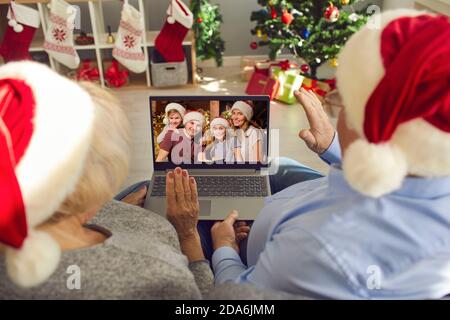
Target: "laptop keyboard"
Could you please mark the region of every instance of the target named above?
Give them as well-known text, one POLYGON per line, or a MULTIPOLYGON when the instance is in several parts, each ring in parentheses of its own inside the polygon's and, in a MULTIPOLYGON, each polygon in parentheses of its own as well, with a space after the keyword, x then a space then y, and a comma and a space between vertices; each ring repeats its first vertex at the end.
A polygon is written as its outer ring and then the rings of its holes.
MULTIPOLYGON (((266 183, 267 177, 263 176, 195 176, 197 184, 198 192, 199 197, 230 197, 234 196, 247 197, 263 197, 268 196, 268 191, 266 183)), ((165 176, 155 176, 153 182, 151 196, 165 196, 165 176)))

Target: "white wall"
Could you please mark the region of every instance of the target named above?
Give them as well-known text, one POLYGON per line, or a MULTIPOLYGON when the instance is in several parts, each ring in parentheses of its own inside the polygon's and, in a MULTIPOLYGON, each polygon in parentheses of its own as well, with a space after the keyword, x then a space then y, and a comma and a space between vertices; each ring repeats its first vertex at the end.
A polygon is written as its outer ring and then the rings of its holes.
POLYGON ((401 8, 414 8, 414 0, 384 0, 383 3, 383 10, 387 10, 401 8))

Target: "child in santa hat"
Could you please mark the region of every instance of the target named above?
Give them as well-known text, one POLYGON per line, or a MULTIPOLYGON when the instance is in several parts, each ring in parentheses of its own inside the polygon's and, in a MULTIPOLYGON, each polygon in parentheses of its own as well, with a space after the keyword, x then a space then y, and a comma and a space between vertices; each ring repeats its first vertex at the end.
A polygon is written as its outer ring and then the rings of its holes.
POLYGON ((185 108, 181 104, 175 103, 168 103, 165 108, 165 116, 163 122, 165 126, 161 133, 157 137, 157 143, 159 144, 163 141, 166 134, 170 131, 175 131, 182 126, 183 122, 183 118, 186 112, 185 108))
POLYGON ((196 162, 199 154, 203 151, 202 142, 202 133, 205 126, 205 119, 203 113, 199 111, 188 111, 183 118, 183 123, 184 127, 176 132, 174 131, 168 131, 160 145, 160 149, 156 158, 156 162, 170 161, 176 164, 182 164, 180 163, 189 164, 194 163, 194 158, 196 162))
POLYGON ((230 128, 230 125, 227 119, 221 117, 217 117, 211 121, 210 126, 210 132, 212 139, 207 145, 203 154, 205 161, 209 161, 219 163, 227 163, 242 162, 242 158, 239 140, 234 136, 230 128))
POLYGON ((251 102, 241 101, 236 101, 231 108, 231 114, 232 125, 236 135, 240 143, 241 149, 242 160, 246 162, 250 162, 254 163, 262 161, 262 140, 261 131, 251 124, 251 122, 253 115, 253 107, 251 102))

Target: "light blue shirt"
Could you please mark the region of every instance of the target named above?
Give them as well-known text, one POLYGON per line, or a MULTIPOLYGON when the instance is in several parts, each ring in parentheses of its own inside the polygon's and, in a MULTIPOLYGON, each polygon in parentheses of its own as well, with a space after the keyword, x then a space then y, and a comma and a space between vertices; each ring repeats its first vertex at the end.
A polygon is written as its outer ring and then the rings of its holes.
POLYGON ((249 283, 258 287, 280 290, 294 294, 312 293, 319 296, 340 299, 411 299, 440 298, 450 293, 450 177, 428 179, 408 177, 398 191, 376 199, 365 196, 353 190, 347 183, 339 166, 340 150, 336 137, 331 146, 321 157, 329 163, 333 163, 328 177, 299 183, 267 198, 266 203, 252 227, 249 237, 247 253, 248 267, 243 264, 238 254, 231 247, 222 247, 214 252, 212 261, 217 283, 232 281, 238 283, 249 283))

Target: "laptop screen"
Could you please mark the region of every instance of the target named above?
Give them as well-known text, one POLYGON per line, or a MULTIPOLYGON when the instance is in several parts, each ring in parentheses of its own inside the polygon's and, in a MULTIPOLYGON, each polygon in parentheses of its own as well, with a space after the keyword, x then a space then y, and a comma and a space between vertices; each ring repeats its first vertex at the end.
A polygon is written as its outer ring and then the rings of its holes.
POLYGON ((151 132, 154 166, 154 170, 162 170, 179 166, 186 168, 256 168, 267 167, 269 145, 268 140, 269 108, 270 101, 268 96, 151 96, 150 100, 151 132))

